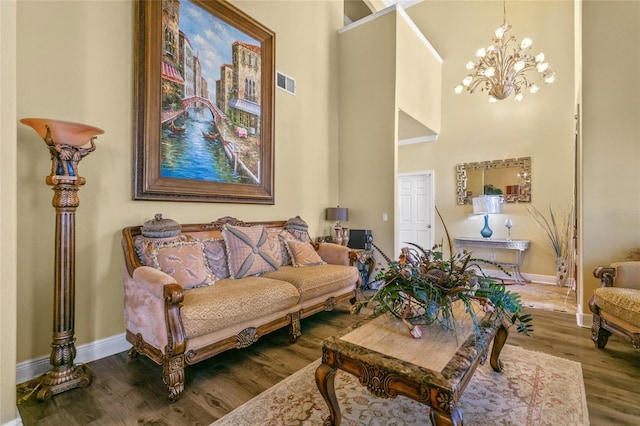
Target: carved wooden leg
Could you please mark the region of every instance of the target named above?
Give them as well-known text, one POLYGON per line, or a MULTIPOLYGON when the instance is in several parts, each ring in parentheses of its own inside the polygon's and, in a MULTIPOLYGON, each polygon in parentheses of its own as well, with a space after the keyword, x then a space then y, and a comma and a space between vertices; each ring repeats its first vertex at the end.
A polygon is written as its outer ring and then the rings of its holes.
POLYGON ((137 358, 139 353, 136 349, 135 346, 133 346, 129 349, 128 354, 128 356, 131 358, 137 358))
POLYGON ((462 412, 458 407, 454 408, 454 409, 451 415, 445 412, 437 410, 432 407, 430 410, 430 417, 431 423, 435 426, 463 426, 462 412))
POLYGON ((184 355, 180 355, 170 358, 165 358, 163 362, 163 380, 168 389, 168 399, 171 403, 177 401, 180 397, 184 390, 184 355))
POLYGON ((594 313, 592 322, 591 333, 591 337, 592 341, 596 344, 598 348, 603 349, 606 345, 608 341, 609 336, 611 336, 611 332, 601 327, 601 322, 602 320, 600 316, 594 313))
POLYGON ((297 338, 301 336, 300 312, 289 313, 290 322, 289 327, 289 341, 294 344, 297 340, 297 338))
POLYGON ((322 363, 317 369, 315 374, 316 382, 318 388, 329 408, 329 417, 325 418, 324 426, 339 426, 341 422, 341 414, 339 405, 336 397, 334 383, 335 374, 337 370, 328 366, 327 364, 322 363))
POLYGON ((508 337, 508 330, 504 324, 500 324, 497 331, 493 341, 493 346, 490 359, 490 364, 493 370, 497 372, 501 372, 503 368, 503 363, 499 359, 500 354, 503 347, 508 337))

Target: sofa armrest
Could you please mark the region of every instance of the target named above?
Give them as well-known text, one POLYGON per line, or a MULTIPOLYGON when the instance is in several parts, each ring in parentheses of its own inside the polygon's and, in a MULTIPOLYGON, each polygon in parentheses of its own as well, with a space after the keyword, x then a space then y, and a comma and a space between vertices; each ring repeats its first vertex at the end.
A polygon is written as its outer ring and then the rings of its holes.
POLYGON ((330 264, 350 266, 351 264, 350 258, 349 254, 351 250, 348 247, 332 243, 323 243, 325 242, 319 244, 317 248, 317 252, 324 261, 330 264))
POLYGON ((164 354, 179 354, 184 352, 185 344, 185 334, 180 315, 180 306, 184 299, 184 290, 171 276, 157 269, 145 265, 134 269, 133 273, 130 278, 127 270, 124 271, 125 291, 125 320, 127 329, 134 335, 139 335, 145 342, 164 354))
POLYGON ((134 269, 132 277, 136 284, 138 286, 148 292, 155 297, 162 298, 164 297, 164 286, 170 284, 177 284, 174 278, 160 270, 149 266, 142 266, 134 269))

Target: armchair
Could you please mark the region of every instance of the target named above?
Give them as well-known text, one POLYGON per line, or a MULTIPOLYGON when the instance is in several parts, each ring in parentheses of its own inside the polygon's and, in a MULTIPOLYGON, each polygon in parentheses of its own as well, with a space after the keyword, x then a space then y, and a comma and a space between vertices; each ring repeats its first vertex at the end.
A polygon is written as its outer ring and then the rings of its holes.
POLYGON ((600 350, 604 348, 610 335, 615 334, 630 342, 636 350, 640 350, 640 261, 627 261, 610 264, 610 266, 600 266, 594 269, 594 277, 601 279, 601 286, 595 290, 589 302, 589 307, 593 314, 593 322, 591 330, 591 338, 600 350))

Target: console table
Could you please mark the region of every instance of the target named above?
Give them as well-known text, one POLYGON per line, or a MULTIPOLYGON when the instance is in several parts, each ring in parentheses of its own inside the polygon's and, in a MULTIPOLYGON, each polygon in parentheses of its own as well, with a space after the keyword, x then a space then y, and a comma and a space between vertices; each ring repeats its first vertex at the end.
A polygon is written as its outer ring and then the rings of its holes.
POLYGON ((504 267, 511 268, 513 273, 513 277, 516 283, 523 284, 530 281, 522 276, 520 268, 530 244, 530 240, 504 239, 492 239, 465 237, 455 237, 454 241, 459 250, 473 248, 485 248, 492 249, 511 250, 515 252, 515 260, 513 263, 495 262, 504 267))

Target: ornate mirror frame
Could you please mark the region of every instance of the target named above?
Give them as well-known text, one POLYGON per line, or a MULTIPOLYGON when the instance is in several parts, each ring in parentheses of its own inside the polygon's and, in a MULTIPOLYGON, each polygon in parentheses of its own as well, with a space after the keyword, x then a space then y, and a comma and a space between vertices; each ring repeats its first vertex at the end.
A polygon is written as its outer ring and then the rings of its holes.
POLYGON ((486 185, 484 181, 485 172, 494 170, 498 171, 504 169, 509 174, 513 172, 513 180, 510 185, 505 186, 504 191, 500 188, 501 194, 504 198, 504 203, 517 203, 515 202, 527 203, 531 203, 531 157, 523 157, 507 159, 459 164, 456 167, 456 198, 457 204, 471 204, 471 198, 482 194, 469 192, 468 178, 470 174, 476 175, 480 174, 483 181, 481 185, 484 191, 486 185))

